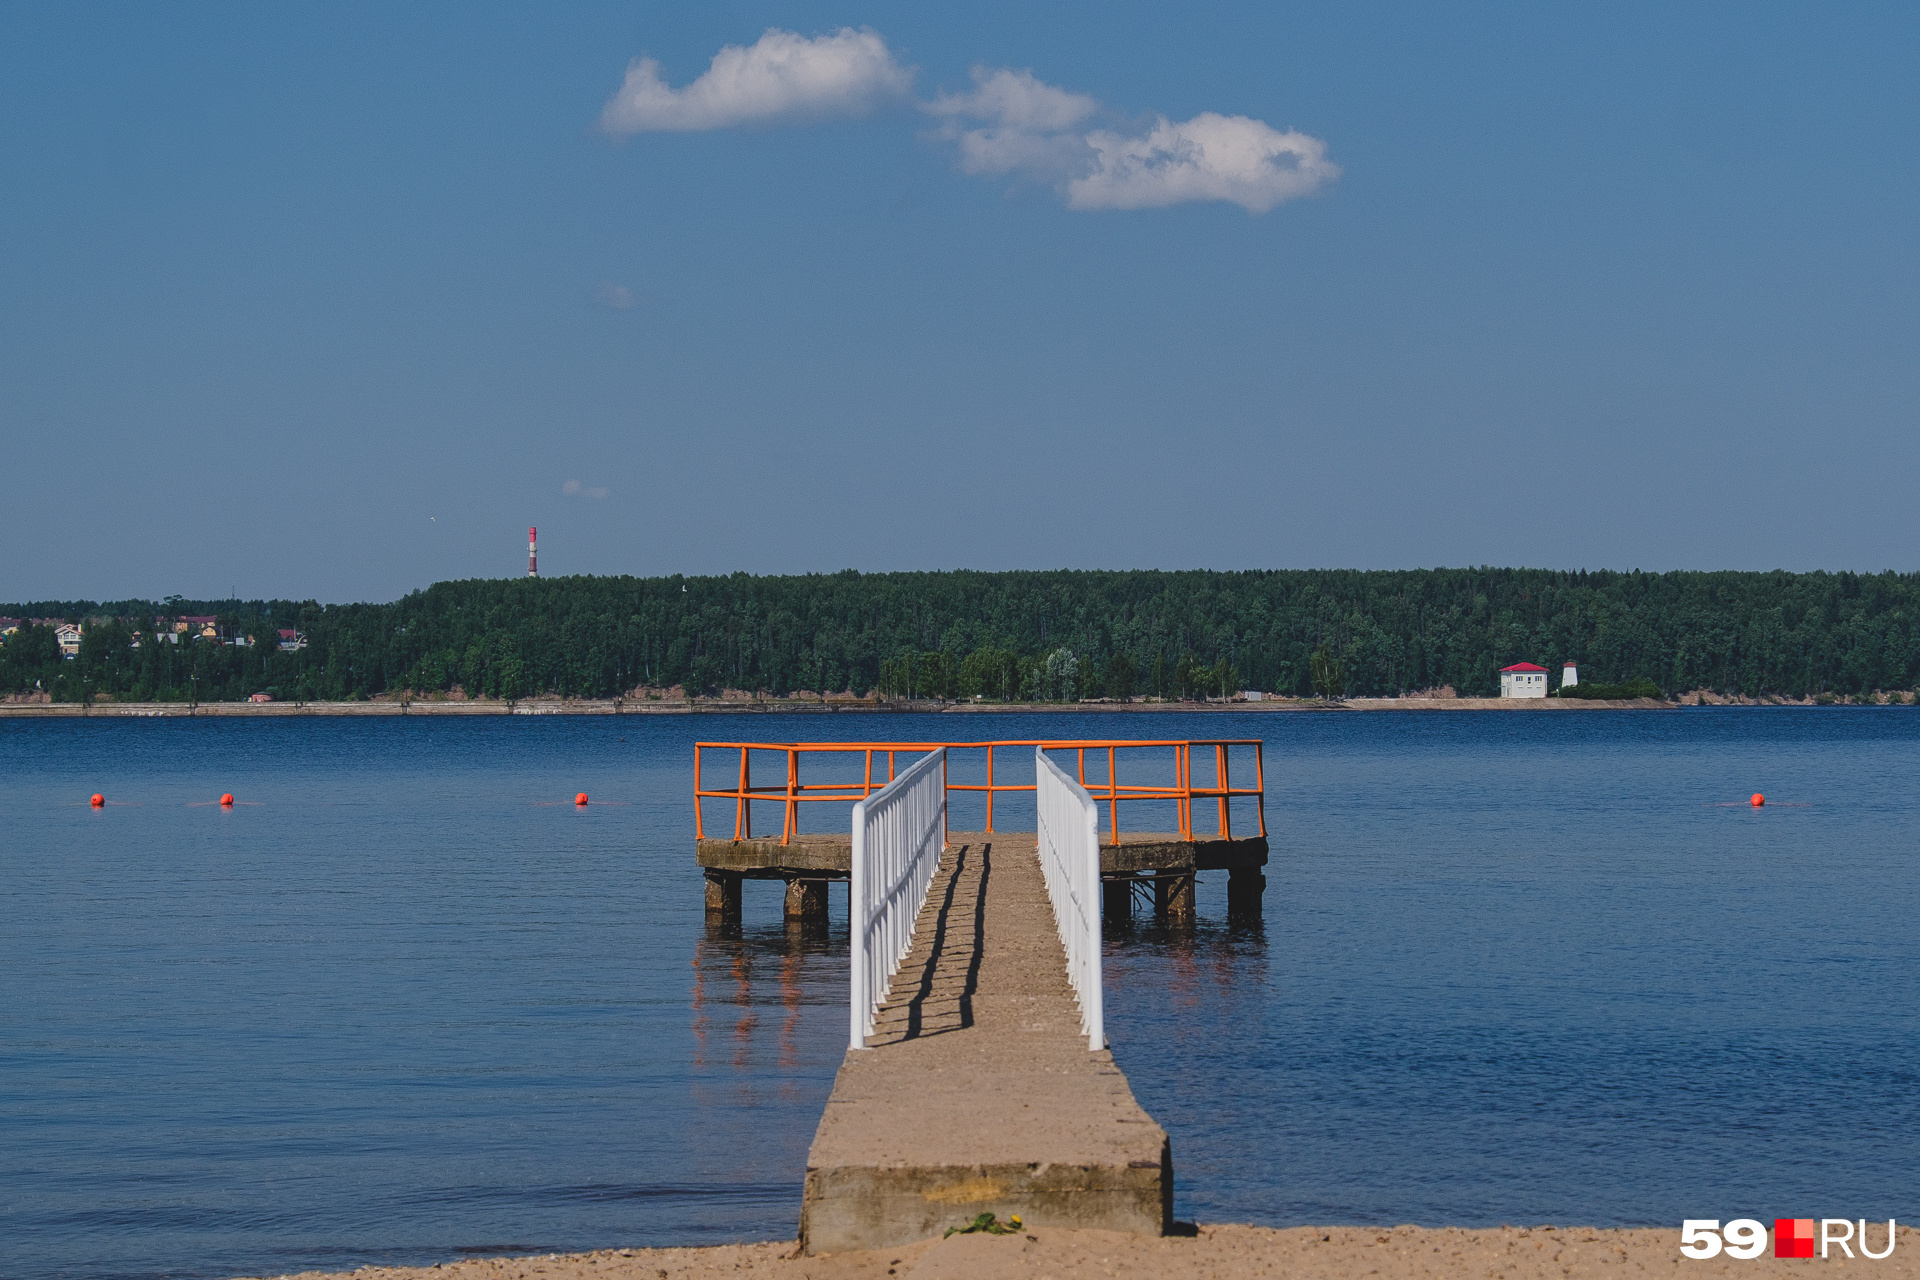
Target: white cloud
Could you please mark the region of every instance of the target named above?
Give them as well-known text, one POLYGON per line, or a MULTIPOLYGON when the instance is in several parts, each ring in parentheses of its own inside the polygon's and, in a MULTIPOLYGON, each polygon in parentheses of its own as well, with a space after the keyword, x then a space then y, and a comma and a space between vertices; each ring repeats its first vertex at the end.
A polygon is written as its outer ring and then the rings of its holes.
POLYGON ((1053 182, 1072 209, 1136 209, 1200 201, 1226 201, 1262 214, 1283 201, 1310 193, 1339 176, 1340 168, 1327 159, 1325 142, 1294 130, 1280 131, 1256 119, 1206 112, 1177 125, 1159 116, 1141 133, 1083 126, 1102 109, 1095 99, 1045 84, 1029 72, 974 67, 972 92, 938 97, 922 109, 948 119, 937 135, 956 144, 960 168, 969 174, 1022 173, 1053 182), (961 120, 981 122, 967 128, 961 120))
POLYGON ((1085 136, 1094 156, 1092 171, 1067 179, 1063 189, 1070 207, 1078 209, 1139 209, 1195 201, 1227 201, 1261 214, 1282 202, 1307 194, 1338 177, 1341 169, 1326 158, 1326 143, 1296 131, 1279 131, 1257 119, 1206 112, 1179 124, 1161 118, 1141 137, 1097 129, 1085 136))
POLYGON ((922 108, 932 114, 971 117, 1031 131, 1056 131, 1070 128, 1092 116, 1099 108, 1099 102, 1089 96, 1074 94, 1038 80, 1030 70, 1015 71, 975 66, 970 72, 976 88, 970 93, 956 95, 942 94, 922 108))
POLYGON ((609 309, 626 310, 635 307, 636 295, 631 288, 608 281, 600 281, 594 292, 595 301, 600 305, 609 309))
POLYGON ((609 494, 610 490, 603 486, 585 486, 578 479, 570 479, 562 485, 562 494, 569 496, 582 496, 592 499, 605 499, 609 494))
POLYGON ((977 66, 971 72, 976 87, 969 94, 941 95, 922 109, 949 119, 939 135, 958 144, 962 171, 972 174, 1022 172, 1057 174, 1084 164, 1091 155, 1084 140, 1065 132, 1100 110, 1097 100, 1042 83, 1029 71, 992 70, 977 66), (963 117, 986 122, 980 127, 964 128, 958 123, 963 117))
MULTIPOLYGON (((1283 131, 1252 117, 1205 112, 1178 124, 1156 114, 1134 129, 1117 125, 1096 99, 1040 81, 1031 71, 975 66, 970 90, 917 104, 944 122, 932 136, 955 145, 960 170, 970 174, 1020 174, 1052 185, 1071 209, 1141 209, 1191 202, 1226 201, 1263 214, 1282 202, 1309 194, 1341 176, 1322 140, 1292 129, 1283 131)), ((704 75, 678 91, 662 81, 658 62, 644 57, 630 64, 625 82, 604 108, 600 124, 609 133, 701 130, 786 118, 857 114, 910 90, 914 72, 900 65, 877 32, 843 28, 811 39, 771 28, 752 47, 724 46, 704 75)), ((630 290, 603 283, 601 303, 622 309, 634 305, 630 290)))
POLYGON ((652 131, 698 131, 785 118, 857 115, 883 100, 909 91, 914 72, 900 65, 877 32, 843 28, 830 34, 810 38, 771 28, 752 46, 723 46, 705 73, 681 90, 664 83, 657 60, 641 57, 629 65, 624 82, 602 110, 601 128, 615 135, 652 131))

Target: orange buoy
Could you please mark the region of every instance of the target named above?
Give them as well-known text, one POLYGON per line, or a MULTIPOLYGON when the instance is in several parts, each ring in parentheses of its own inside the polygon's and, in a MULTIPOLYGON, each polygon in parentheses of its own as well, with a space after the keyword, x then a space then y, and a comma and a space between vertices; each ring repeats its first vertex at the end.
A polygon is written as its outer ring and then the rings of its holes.
POLYGON ((576 795, 575 800, 576 805, 581 806, 586 806, 589 802, 588 793, 582 792, 576 795))
POLYGON ((102 794, 96 793, 91 796, 90 803, 92 807, 104 807, 104 798, 102 794))
POLYGON ((222 807, 231 807, 235 802, 232 793, 225 793, 221 795, 219 802, 222 807))
POLYGON ((1754 793, 1751 798, 1750 803, 1755 808, 1762 807, 1765 803, 1765 798, 1763 794, 1759 793, 1754 793))

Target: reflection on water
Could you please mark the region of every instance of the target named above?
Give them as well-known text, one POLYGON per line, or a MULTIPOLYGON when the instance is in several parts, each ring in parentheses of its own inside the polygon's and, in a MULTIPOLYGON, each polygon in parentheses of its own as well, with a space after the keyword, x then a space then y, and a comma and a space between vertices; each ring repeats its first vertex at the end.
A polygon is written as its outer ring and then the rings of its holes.
POLYGON ((693 1067, 697 1074, 710 1067, 710 1037, 721 1033, 729 1047, 726 1065, 737 1072, 752 1072, 765 1048, 758 1034, 762 1004, 777 1003, 780 1009, 773 1061, 783 1069, 801 1066, 801 1013, 808 1004, 845 1003, 847 936, 845 928, 816 918, 773 926, 708 923, 703 937, 694 943, 692 1003, 693 1067))

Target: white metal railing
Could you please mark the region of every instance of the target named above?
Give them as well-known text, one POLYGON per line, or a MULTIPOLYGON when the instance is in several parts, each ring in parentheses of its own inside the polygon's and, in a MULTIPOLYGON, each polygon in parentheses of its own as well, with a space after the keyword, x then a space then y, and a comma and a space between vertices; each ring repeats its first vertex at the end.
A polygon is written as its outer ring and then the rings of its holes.
POLYGON ((1104 1048, 1101 952, 1100 877, 1097 808, 1089 793, 1040 748, 1036 748, 1036 802, 1039 857, 1066 957, 1068 977, 1081 1005, 1082 1028, 1093 1051, 1104 1048))
POLYGON ((854 805, 852 817, 852 859, 850 883, 850 1046, 863 1049, 876 1015, 887 996, 890 983, 911 945, 916 919, 928 893, 945 844, 946 830, 945 748, 922 757, 881 790, 854 805))

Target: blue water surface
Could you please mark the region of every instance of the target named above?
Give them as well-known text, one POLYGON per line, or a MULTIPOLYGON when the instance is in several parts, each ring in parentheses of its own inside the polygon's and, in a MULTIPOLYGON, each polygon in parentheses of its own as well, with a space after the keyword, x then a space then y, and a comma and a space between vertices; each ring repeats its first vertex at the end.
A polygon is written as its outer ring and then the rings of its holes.
MULTIPOLYGON (((20 1277, 209 1277, 594 1247, 792 1237, 806 1150, 846 1039, 844 896, 824 931, 783 927, 777 886, 748 884, 744 928, 709 931, 691 851, 692 742, 744 732, 760 739, 1262 736, 1273 861, 1261 924, 1227 923, 1224 874, 1205 878, 1197 926, 1111 929, 1106 968, 1109 1037, 1142 1102, 1173 1134, 1181 1215, 1202 1221, 1673 1224, 1683 1217, 1909 1217, 1920 1181, 1915 842, 1920 712, 1895 709, 1691 709, 1675 712, 1168 715, 0 721, 0 1239, 20 1277)), ((997 826, 1031 829, 1030 804, 1003 800, 997 826)))

